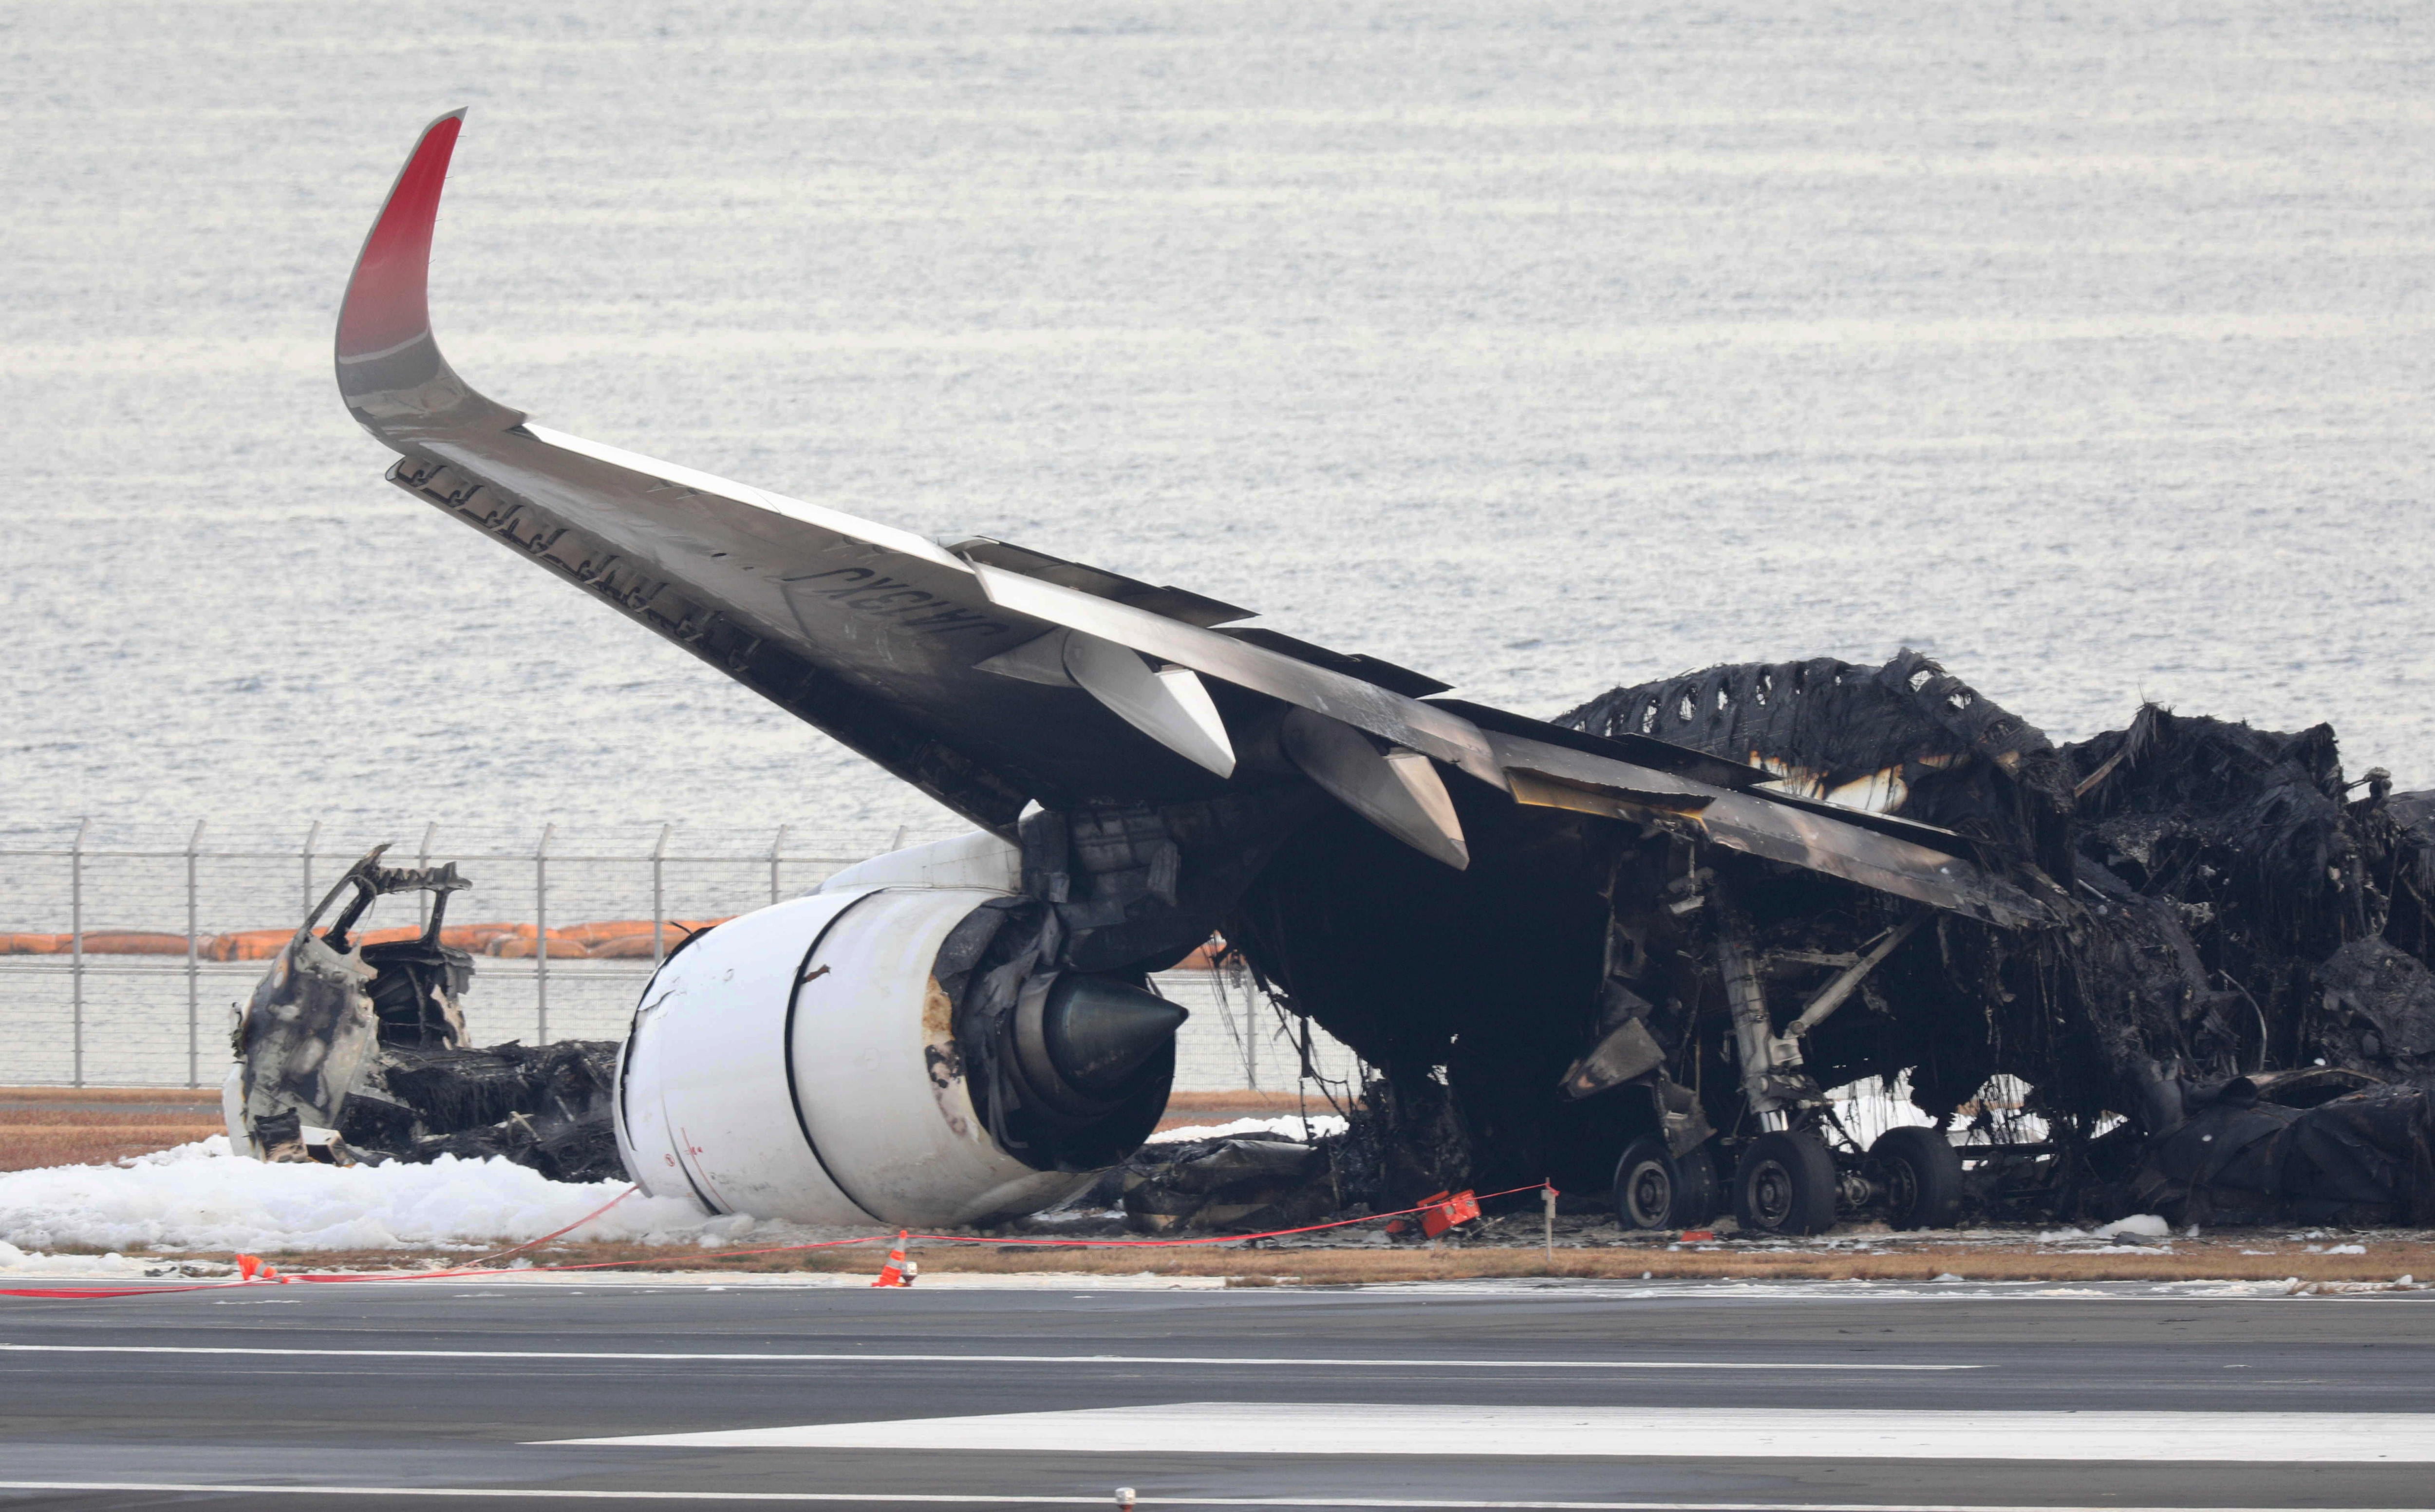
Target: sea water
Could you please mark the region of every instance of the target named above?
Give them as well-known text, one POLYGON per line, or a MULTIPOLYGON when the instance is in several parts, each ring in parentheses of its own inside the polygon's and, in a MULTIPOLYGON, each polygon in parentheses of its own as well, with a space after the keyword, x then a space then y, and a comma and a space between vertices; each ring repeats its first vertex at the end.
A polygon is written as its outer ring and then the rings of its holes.
POLYGON ((2061 740, 2121 725, 2142 698, 2287 730, 2331 720, 2349 764, 2435 785, 2435 535, 2427 517, 2435 438, 2435 18, 2405 6, 1839 4, 1056 4, 509 8, 125 3, 0 6, 0 412, 8 490, 0 510, 0 827, 57 836, 79 814, 117 825, 703 824, 744 829, 950 824, 927 800, 677 650, 379 480, 389 456, 343 414, 328 370, 333 310, 365 228, 423 122, 472 106, 440 226, 431 297, 440 341, 471 382, 549 425, 951 539, 986 534, 1242 604, 1283 631, 1427 670, 1473 697, 1544 716, 1609 687, 1723 661, 1923 650, 2061 740))

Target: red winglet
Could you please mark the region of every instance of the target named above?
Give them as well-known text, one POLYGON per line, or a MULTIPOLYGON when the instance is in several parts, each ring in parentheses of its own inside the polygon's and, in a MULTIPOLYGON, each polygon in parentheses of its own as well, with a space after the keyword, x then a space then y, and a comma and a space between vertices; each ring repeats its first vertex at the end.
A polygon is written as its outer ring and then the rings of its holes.
POLYGON ((387 352, 428 332, 427 274, 435 222, 445 177, 465 112, 461 109, 440 117, 428 126, 396 180, 381 214, 365 242, 343 302, 337 336, 337 354, 340 360, 368 358, 387 352))

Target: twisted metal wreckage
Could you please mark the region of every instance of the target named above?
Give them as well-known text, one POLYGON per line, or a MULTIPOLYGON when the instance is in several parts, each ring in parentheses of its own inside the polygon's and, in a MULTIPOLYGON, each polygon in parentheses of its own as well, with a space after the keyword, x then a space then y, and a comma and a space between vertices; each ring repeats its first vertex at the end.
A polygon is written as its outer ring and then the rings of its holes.
MULTIPOLYGON (((2343 781, 2328 728, 2282 736, 2146 707, 2126 730, 2062 748, 1925 658, 1730 666, 1611 693, 1547 723, 1454 698, 1422 674, 1238 624, 1250 611, 990 540, 944 543, 544 429, 465 386, 432 341, 423 289, 432 223, 458 117, 425 132, 366 243, 338 325, 338 384, 358 421, 401 455, 389 479, 678 644, 973 820, 976 835, 880 858, 692 941, 654 977, 596 1114, 644 1187, 721 1210, 814 1221, 994 1222, 1071 1198, 1097 1181, 1143 1224, 1240 1223, 1461 1187, 1612 1191, 1626 1225, 1694 1228, 1730 1205, 1745 1228, 1805 1233, 1863 1212, 1909 1226, 1950 1223, 1967 1197, 1991 1212, 2151 1209, 2189 1222, 2271 1215, 2420 1223, 2435 1215, 2428 1089, 2435 1088, 2435 798, 2343 781), (1142 988, 1217 931, 1285 1005, 1351 1044, 1370 1070, 1341 1095, 1353 1127, 1322 1149, 1139 1146, 1164 1108, 1180 1011, 1142 988), (1910 1100, 1943 1120, 2001 1074, 2026 1082, 2044 1139, 1957 1148, 1941 1134, 1897 1127, 1862 1148, 1838 1126, 1828 1088, 1907 1073, 1910 1100)), ((386 1140, 326 1099, 287 1101, 369 1145, 422 1152, 457 1131, 393 1116, 386 1140)))

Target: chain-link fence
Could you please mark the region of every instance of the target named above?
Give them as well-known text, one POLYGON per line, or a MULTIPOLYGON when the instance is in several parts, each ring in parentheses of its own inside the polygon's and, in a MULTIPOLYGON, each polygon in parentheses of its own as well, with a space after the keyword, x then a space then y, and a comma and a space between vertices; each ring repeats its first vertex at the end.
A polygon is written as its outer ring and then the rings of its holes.
MULTIPOLYGON (((387 842, 389 865, 456 863, 472 886, 450 897, 447 923, 501 926, 480 954, 465 1011, 475 1042, 622 1038, 643 984, 682 930, 807 892, 836 871, 875 853, 959 832, 948 828, 828 832, 785 828, 759 833, 673 824, 579 833, 544 823, 520 833, 418 826, 401 833, 364 835, 311 823, 283 833, 80 822, 67 827, 0 830, 0 1085, 207 1086, 224 1075, 233 1006, 248 997, 277 946, 361 853, 387 842), (616 946, 598 943, 620 927, 628 932, 616 946)), ((1291 1088, 1302 1074, 1301 1038, 1239 972, 1162 972, 1159 988, 1193 1012, 1179 1044, 1179 1088, 1291 1088)), ((363 928, 420 926, 428 900, 420 895, 381 899, 363 928)), ((1352 1074, 1351 1052, 1321 1034, 1311 1044, 1311 1061, 1331 1079, 1352 1074)))

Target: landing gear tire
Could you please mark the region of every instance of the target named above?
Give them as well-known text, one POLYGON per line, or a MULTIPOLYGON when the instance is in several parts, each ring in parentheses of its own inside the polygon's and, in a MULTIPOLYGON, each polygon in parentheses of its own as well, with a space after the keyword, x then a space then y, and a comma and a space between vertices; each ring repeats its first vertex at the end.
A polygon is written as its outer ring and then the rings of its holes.
POLYGON ((1615 1194, 1619 1222, 1626 1228, 1648 1230, 1698 1228, 1713 1221, 1719 1207, 1714 1159, 1704 1144, 1677 1156, 1670 1154, 1664 1139, 1651 1135, 1635 1140, 1626 1148, 1615 1171, 1615 1194))
POLYGON ((1870 1148, 1869 1155, 1886 1193, 1888 1222, 1894 1229, 1946 1228, 1957 1221, 1962 1196, 1964 1174, 1960 1155, 1939 1129, 1905 1125, 1886 1131, 1870 1148))
POLYGON ((1784 1130, 1760 1134, 1744 1149, 1735 1180, 1735 1214, 1742 1228, 1771 1233, 1807 1235, 1826 1232, 1836 1221, 1837 1176, 1833 1154, 1813 1135, 1784 1130))

